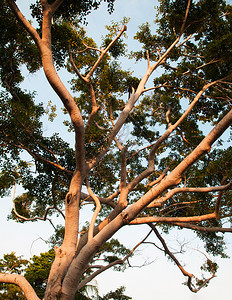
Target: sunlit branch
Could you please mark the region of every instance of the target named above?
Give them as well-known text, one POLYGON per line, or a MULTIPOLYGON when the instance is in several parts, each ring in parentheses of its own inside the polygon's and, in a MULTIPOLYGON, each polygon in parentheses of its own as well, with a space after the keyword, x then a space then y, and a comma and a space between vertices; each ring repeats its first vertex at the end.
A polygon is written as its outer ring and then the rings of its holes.
POLYGON ((90 95, 92 104, 92 110, 90 114, 89 115, 88 120, 85 127, 85 132, 87 129, 92 123, 96 115, 100 109, 101 107, 97 105, 95 93, 93 86, 90 82, 87 84, 89 91, 90 95))
MULTIPOLYGON (((220 191, 217 198, 215 207, 215 211, 217 218, 218 220, 220 216, 219 215, 220 208, 221 204, 221 200, 223 193, 223 191, 226 189, 222 190, 224 189, 220 190, 220 191)), ((223 177, 221 184, 223 184, 227 181, 227 177, 223 177)), ((230 189, 231 186, 232 188, 232 182, 231 182, 228 184, 230 189)))
POLYGON ((155 225, 151 224, 148 225, 152 228, 152 229, 161 243, 163 247, 165 252, 174 262, 178 267, 184 276, 188 277, 187 285, 191 291, 195 293, 197 292, 208 283, 211 279, 215 277, 215 273, 213 269, 212 272, 212 276, 209 278, 203 281, 203 284, 199 287, 198 288, 194 287, 192 283, 192 279, 194 276, 194 275, 186 271, 178 260, 175 256, 169 249, 165 241, 160 234, 156 228, 155 225))
POLYGON ((171 111, 171 107, 169 107, 166 113, 166 121, 169 127, 170 125, 171 127, 170 119, 169 121, 169 116, 171 111))
POLYGON ((165 82, 165 83, 158 86, 156 86, 149 88, 143 90, 143 93, 153 90, 164 87, 166 86, 167 82, 165 82))
POLYGON ((85 77, 86 80, 89 80, 96 69, 102 60, 105 55, 113 45, 122 35, 127 29, 127 28, 125 25, 121 30, 120 32, 114 40, 110 42, 108 46, 104 49, 102 51, 98 59, 87 75, 85 77))
MULTIPOLYGON (((174 210, 170 211, 169 209, 173 207, 176 207, 181 205, 185 205, 187 206, 179 207, 175 210, 178 210, 189 206, 189 208, 191 204, 195 204, 201 202, 203 202, 203 200, 196 200, 198 201, 193 201, 181 202, 175 203, 166 207, 165 208, 160 210, 159 212, 163 212, 162 213, 168 210, 169 210, 168 213, 172 212, 174 210)), ((153 206, 148 205, 148 208, 150 208, 153 206)), ((157 206, 156 204, 155 207, 157 206)))
POLYGON ((81 51, 78 51, 78 53, 86 51, 88 49, 97 51, 101 53, 103 50, 101 49, 95 48, 97 47, 92 47, 87 45, 83 42, 82 41, 83 45, 87 48, 81 51))
POLYGON ((40 299, 36 294, 34 290, 30 284, 25 278, 24 276, 18 274, 14 274, 0 273, 0 282, 5 283, 15 284, 19 286, 22 290, 24 292, 25 296, 28 300, 40 300, 40 299))
POLYGON ((150 67, 150 62, 149 51, 147 49, 146 53, 147 59, 148 67, 150 67))
POLYGON ((55 226, 51 223, 51 220, 47 218, 49 211, 53 209, 57 210, 62 216, 65 220, 65 217, 62 211, 55 205, 51 206, 46 209, 43 217, 38 217, 38 216, 31 218, 27 218, 19 214, 16 209, 15 202, 16 185, 16 183, 15 182, 15 186, 13 194, 13 211, 17 217, 21 219, 21 220, 28 221, 42 220, 43 221, 49 220, 53 227, 55 226))
POLYGON ((27 20, 23 15, 18 7, 16 3, 16 1, 12 0, 7 0, 7 2, 9 5, 12 11, 15 15, 17 19, 23 26, 26 30, 31 36, 35 42, 38 46, 39 48, 40 46, 42 41, 38 33, 35 28, 31 25, 31 23, 27 21, 27 20))
POLYGON ((170 125, 166 132, 161 136, 153 146, 150 153, 149 158, 149 162, 151 162, 153 161, 156 150, 158 149, 162 142, 168 138, 173 131, 174 130, 178 127, 189 114, 202 95, 210 86, 214 85, 217 81, 214 81, 214 82, 204 85, 202 89, 196 96, 186 110, 182 115, 177 121, 174 125, 170 125))
POLYGON ((92 105, 92 110, 90 114, 89 115, 88 120, 85 126, 85 132, 92 123, 93 121, 95 116, 99 110, 100 108, 101 107, 97 105, 95 93, 93 86, 90 81, 91 80, 87 80, 86 77, 83 77, 80 72, 76 66, 71 53, 70 46, 69 49, 69 55, 70 61, 72 65, 75 72, 82 81, 87 85, 91 99, 92 105))
MULTIPOLYGON (((162 180, 158 186, 153 187, 147 192, 138 200, 132 204, 129 208, 125 210, 125 214, 124 221, 127 224, 134 224, 143 224, 149 222, 149 217, 139 218, 135 220, 134 218, 152 202, 155 203, 155 199, 162 193, 169 188, 177 185, 182 181, 182 177, 185 172, 203 155, 209 152, 213 143, 219 138, 232 123, 232 111, 231 109, 219 122, 200 143, 190 154, 186 157, 162 180)), ((212 214, 208 214, 201 216, 185 217, 177 219, 157 217, 151 217, 150 222, 197 222, 210 219, 216 219, 216 214, 215 212, 212 214)))
POLYGON ((92 219, 89 226, 88 235, 88 243, 93 237, 94 227, 97 216, 101 209, 101 204, 98 198, 93 192, 90 186, 88 179, 86 179, 86 186, 89 194, 94 201, 96 206, 95 209, 94 213, 92 217, 92 219))
POLYGON ((182 42, 181 43, 176 45, 176 47, 180 47, 184 44, 190 39, 191 39, 192 35, 193 34, 190 35, 182 42))
POLYGON ((173 222, 170 224, 177 226, 188 229, 195 230, 203 232, 211 232, 232 233, 232 228, 213 227, 209 227, 201 226, 194 224, 182 222, 173 222))
POLYGON ((178 193, 184 193, 189 192, 194 193, 192 192, 198 193, 202 193, 219 191, 223 191, 232 188, 232 182, 231 182, 226 185, 224 185, 213 187, 206 187, 188 188, 185 187, 181 188, 175 188, 171 190, 163 197, 161 197, 155 200, 155 203, 151 203, 147 206, 151 208, 153 204, 162 203, 166 202, 169 199, 174 195, 178 193))
POLYGON ((216 83, 218 81, 213 82, 205 85, 202 89, 197 95, 186 110, 179 119, 174 125, 170 125, 166 131, 153 145, 149 155, 148 162, 148 168, 141 173, 129 184, 128 183, 128 188, 131 190, 140 182, 154 171, 154 157, 157 150, 160 146, 170 135, 188 115, 191 111, 194 106, 198 101, 201 96, 205 91, 208 88, 216 83))
POLYGON ((38 154, 31 150, 27 147, 22 144, 20 145, 15 145, 18 147, 25 150, 36 160, 36 159, 47 164, 49 164, 67 173, 71 175, 73 174, 73 171, 68 170, 60 165, 61 164, 58 164, 54 162, 48 160, 44 158, 38 154))
MULTIPOLYGON (((150 76, 153 72, 156 69, 163 63, 169 54, 170 52, 175 46, 178 42, 181 36, 181 34, 165 52, 156 63, 153 64, 148 67, 145 74, 141 80, 138 86, 136 91, 131 96, 123 110, 120 115, 114 127, 108 137, 108 142, 107 146, 103 149, 99 155, 92 160, 89 164, 89 169, 93 168, 94 165, 103 158, 104 155, 109 151, 110 145, 125 122, 130 112, 141 95, 144 91, 144 88, 146 83, 150 76)), ((150 165, 149 167, 142 176, 138 176, 142 179, 141 180, 147 176, 152 172, 154 167, 152 162, 152 158, 150 158, 150 165)), ((84 78, 88 79, 90 73, 84 78)), ((137 182, 138 177, 135 181, 137 182)), ((203 89, 208 87, 208 86, 203 88, 203 89)), ((107 49, 110 45, 106 48, 107 49)), ((212 82, 211 85, 213 84, 212 82)), ((202 93, 204 92, 203 90, 202 93)))
POLYGON ((157 223, 161 222, 163 223, 182 222, 199 222, 217 218, 215 213, 211 213, 207 214, 198 216, 182 217, 158 217, 154 216, 140 217, 135 219, 128 223, 131 225, 144 224, 153 223, 157 223))
MULTIPOLYGON (((116 204, 112 201, 119 193, 119 192, 115 193, 111 195, 113 196, 105 198, 101 197, 98 197, 99 201, 103 204, 105 204, 109 205, 114 208, 116 204)), ((89 195, 83 192, 81 192, 81 197, 82 201, 87 201, 94 202, 94 199, 89 195)))
POLYGON ((165 169, 159 177, 155 180, 146 185, 146 186, 150 186, 151 187, 159 183, 166 175, 170 167, 169 166, 165 168, 165 169))
POLYGON ((184 19, 182 25, 180 32, 180 35, 182 35, 185 29, 185 27, 188 15, 191 2, 191 0, 188 0, 187 6, 184 19))
MULTIPOLYGON (((210 64, 212 64, 217 62, 220 60, 211 60, 211 61, 200 66, 195 69, 196 70, 197 70, 201 69, 210 64)), ((189 70, 185 72, 182 74, 185 75, 192 72, 193 71, 189 70)))

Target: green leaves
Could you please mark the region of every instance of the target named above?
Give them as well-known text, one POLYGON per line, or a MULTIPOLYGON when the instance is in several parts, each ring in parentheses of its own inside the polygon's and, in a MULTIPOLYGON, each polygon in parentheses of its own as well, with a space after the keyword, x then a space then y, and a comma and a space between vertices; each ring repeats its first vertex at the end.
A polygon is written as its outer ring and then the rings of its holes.
MULTIPOLYGON (((108 6, 108 10, 110 14, 113 10, 113 8, 115 0, 91 0, 83 1, 68 0, 59 7, 54 16, 55 20, 58 19, 68 20, 73 22, 75 21, 77 22, 81 20, 82 21, 86 22, 86 15, 87 15, 92 11, 90 10, 95 10, 100 6, 101 2, 107 2, 108 6)), ((32 17, 36 17, 37 21, 41 22, 41 6, 40 1, 37 0, 36 3, 31 5, 32 13, 32 17)), ((48 4, 52 4, 55 0, 50 0, 48 4)))
POLYGON ((50 252, 41 253, 40 256, 34 255, 28 266, 27 265, 25 277, 30 283, 35 290, 38 296, 41 298, 45 295, 44 294, 46 286, 46 282, 48 278, 51 266, 54 259, 55 255, 53 250, 48 251, 50 252))

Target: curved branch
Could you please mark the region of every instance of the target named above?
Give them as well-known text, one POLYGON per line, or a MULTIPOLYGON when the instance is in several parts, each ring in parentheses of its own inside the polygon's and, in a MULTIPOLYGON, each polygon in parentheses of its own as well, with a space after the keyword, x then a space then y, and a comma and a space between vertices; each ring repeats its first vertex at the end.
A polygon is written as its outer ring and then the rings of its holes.
POLYGON ((38 216, 31 218, 27 218, 19 214, 16 210, 15 206, 15 202, 13 200, 13 211, 17 217, 25 221, 32 221, 39 220, 44 221, 48 220, 51 221, 47 218, 49 211, 52 209, 56 209, 65 219, 63 212, 55 206, 51 206, 46 209, 43 217, 38 217, 38 216))
POLYGON ((217 186, 215 187, 204 187, 190 188, 192 187, 186 188, 175 188, 170 191, 163 197, 157 199, 153 202, 152 202, 146 207, 151 208, 158 203, 162 204, 163 203, 169 199, 174 195, 178 193, 194 192, 201 193, 211 192, 220 191, 224 191, 232 188, 232 182, 231 182, 226 185, 217 186))
POLYGON ((40 299, 36 294, 34 290, 28 281, 26 280, 24 276, 17 274, 12 274, 0 273, 0 282, 5 283, 15 284, 19 286, 21 288, 25 295, 28 300, 40 300, 40 299))
POLYGON ((63 213, 56 205, 48 207, 45 211, 44 215, 43 217, 39 217, 27 218, 23 216, 22 216, 16 211, 15 202, 16 185, 15 183, 15 186, 13 194, 13 211, 17 217, 25 221, 31 221, 40 220, 44 221, 49 220, 52 225, 54 227, 52 223, 51 222, 51 220, 47 218, 47 217, 49 210, 54 209, 56 209, 63 217, 65 220, 65 217, 63 213))
POLYGON ((90 186, 88 179, 86 179, 86 184, 89 195, 91 196, 94 201, 96 205, 95 211, 92 218, 89 228, 88 233, 88 242, 93 238, 94 228, 95 223, 97 216, 101 209, 101 204, 98 198, 93 192, 90 186))
POLYGON ((169 249, 165 241, 159 233, 155 226, 156 225, 150 224, 149 225, 152 229, 163 246, 165 252, 174 262, 178 267, 184 276, 188 277, 187 284, 187 285, 191 291, 195 293, 197 292, 208 283, 211 279, 215 277, 215 273, 213 269, 212 271, 212 276, 204 281, 202 285, 201 286, 197 288, 193 286, 192 281, 192 277, 193 279, 194 275, 186 271, 178 260, 174 255, 169 249))
MULTIPOLYGON (((115 193, 110 196, 106 198, 100 197, 97 196, 99 200, 102 204, 107 204, 109 205, 113 208, 115 208, 116 204, 112 201, 119 193, 119 191, 116 191, 115 193)), ((81 200, 84 201, 86 200, 91 201, 93 202, 94 200, 91 196, 83 192, 81 192, 81 200)))

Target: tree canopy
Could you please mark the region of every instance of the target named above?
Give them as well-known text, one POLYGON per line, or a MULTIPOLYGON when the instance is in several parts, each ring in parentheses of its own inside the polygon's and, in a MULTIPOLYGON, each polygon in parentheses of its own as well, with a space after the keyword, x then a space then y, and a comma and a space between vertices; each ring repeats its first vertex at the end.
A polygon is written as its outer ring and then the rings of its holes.
MULTIPOLYGON (((187 279, 186 283, 191 291, 196 292, 203 287, 215 276, 218 266, 209 257, 201 268, 210 276, 198 279, 186 270, 169 248, 161 232, 167 233, 173 229, 190 229, 203 241, 207 255, 226 257, 224 234, 232 232, 231 226, 232 202, 231 196, 232 158, 231 136, 232 112, 231 108, 232 50, 232 6, 225 1, 217 0, 182 1, 160 0, 154 27, 147 23, 140 25, 135 38, 141 45, 140 50, 127 49, 125 33, 130 20, 125 18, 106 27, 108 32, 102 39, 102 44, 98 45, 85 29, 86 16, 103 2, 107 2, 108 12, 112 12, 115 0, 100 1, 38 0, 30 5, 31 15, 27 20, 14 0, 3 0, 0 4, 1 13, 0 70, 1 74, 0 107, 0 196, 6 196, 17 184, 22 187, 24 193, 14 198, 13 208, 10 217, 18 222, 50 221, 55 230, 50 242, 55 249, 26 261, 12 253, 7 255, 0 262, 0 277, 3 299, 7 294, 29 299, 86 299, 85 289, 94 277, 110 268, 120 271, 129 266, 129 259, 137 248, 153 234, 160 243, 159 247, 177 266, 187 279), (23 67, 30 73, 43 69, 51 88, 60 99, 60 104, 46 99, 47 107, 37 99, 35 91, 21 89, 24 78, 23 67), (140 243, 130 250, 112 236, 123 227, 142 225, 148 226, 148 233, 140 243), (44 132, 43 120, 46 113, 51 123, 58 113, 56 107, 62 104, 65 120, 61 125, 74 136, 74 145, 56 130, 48 137, 44 132), (132 62, 143 62, 144 74, 140 77, 131 70, 125 70, 120 62, 121 58, 126 58, 132 62), (59 76, 59 69, 65 69, 71 76, 71 94, 59 76), (83 228, 79 226, 79 217, 87 204, 93 208, 83 228), (57 214, 65 221, 57 227, 52 223, 57 214), (13 287, 11 283, 15 283, 24 291, 24 296, 18 287, 13 287)), ((122 287, 109 293, 103 299, 129 299, 122 287)))

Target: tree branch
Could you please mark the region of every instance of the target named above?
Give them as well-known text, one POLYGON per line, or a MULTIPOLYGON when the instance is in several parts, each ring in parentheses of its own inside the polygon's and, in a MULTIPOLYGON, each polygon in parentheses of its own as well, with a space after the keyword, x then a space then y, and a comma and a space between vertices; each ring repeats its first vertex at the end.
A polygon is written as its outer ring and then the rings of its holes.
POLYGON ((7 0, 7 2, 12 11, 15 15, 17 19, 23 26, 33 39, 39 48, 40 48, 42 40, 41 39, 38 33, 35 28, 31 25, 31 23, 27 21, 27 20, 23 15, 18 7, 16 3, 16 1, 12 0, 7 0))
POLYGON ((184 193, 189 192, 204 193, 209 192, 222 191, 227 190, 232 188, 232 182, 230 182, 226 185, 224 185, 213 187, 204 187, 190 188, 192 187, 186 188, 187 187, 179 188, 175 188, 170 191, 163 197, 161 197, 155 200, 155 203, 151 203, 146 207, 150 208, 154 206, 152 205, 155 204, 160 203, 161 204, 165 202, 169 199, 174 195, 178 193, 184 193))
POLYGON ((200 231, 205 232, 215 232, 228 233, 226 232, 232 233, 232 228, 213 227, 205 227, 189 223, 181 222, 173 222, 170 224, 177 226, 188 229, 200 231))
POLYGON ((0 273, 0 282, 5 283, 14 284, 18 285, 21 288, 25 295, 28 300, 40 300, 40 299, 36 294, 34 290, 30 284, 25 278, 24 276, 17 274, 12 274, 0 273))
MULTIPOLYGON (((107 204, 114 208, 116 205, 112 200, 116 197, 118 196, 119 192, 120 191, 117 191, 110 196, 106 198, 100 197, 97 196, 99 200, 102 204, 107 204)), ((88 201, 86 200, 93 202, 94 202, 94 199, 89 195, 83 192, 81 192, 81 200, 86 201, 84 200, 88 201)))
POLYGON ((157 216, 149 217, 151 216, 137 218, 128 223, 131 225, 144 224, 153 223, 157 223, 161 222, 163 223, 182 222, 199 222, 217 218, 216 217, 215 211, 214 213, 211 213, 203 215, 198 216, 184 217, 155 217, 157 216))
POLYGON ((97 216, 100 211, 101 207, 100 201, 99 200, 97 196, 92 192, 88 179, 86 179, 86 184, 88 192, 91 197, 94 201, 96 205, 95 211, 92 218, 91 222, 89 226, 88 235, 88 243, 93 237, 94 227, 97 216))
POLYGON ((163 246, 165 252, 174 262, 178 267, 182 273, 183 275, 188 277, 187 284, 187 285, 191 291, 195 293, 197 292, 208 283, 211 279, 215 277, 215 273, 213 269, 212 270, 212 276, 209 278, 203 281, 203 284, 199 287, 197 288, 193 286, 192 282, 193 274, 187 272, 183 267, 178 260, 174 255, 169 249, 165 241, 159 233, 155 226, 156 225, 150 224, 149 225, 152 229, 163 246))
POLYGON ((142 241, 141 241, 131 250, 129 254, 126 255, 123 259, 119 259, 105 266, 96 266, 94 265, 89 267, 89 268, 93 267, 94 268, 98 268, 98 270, 93 273, 89 276, 83 280, 82 280, 78 286, 78 289, 80 289, 84 286, 94 278, 98 275, 110 268, 116 265, 120 264, 124 264, 126 260, 128 260, 129 257, 133 255, 134 251, 148 238, 152 231, 152 229, 145 237, 142 241))
POLYGON ((89 72, 85 77, 85 79, 89 81, 89 80, 96 69, 105 55, 112 46, 122 35, 127 29, 127 28, 125 25, 121 30, 120 32, 114 40, 110 42, 108 46, 104 49, 101 52, 101 54, 96 62, 89 72))
MULTIPOLYGON (((127 224, 134 224, 132 220, 154 200, 155 204, 155 200, 159 195, 172 186, 176 186, 181 182, 182 178, 182 174, 192 165, 204 154, 210 151, 212 145, 224 132, 232 123, 232 109, 222 119, 190 154, 170 173, 160 182, 158 186, 153 187, 137 201, 125 210, 124 215, 124 222, 127 224)), ((216 218, 215 211, 213 214, 209 214, 202 216, 195 216, 188 219, 183 218, 179 219, 179 221, 184 222, 190 222, 192 221, 197 222, 203 220, 207 220, 212 218, 216 218)), ((173 222, 178 221, 178 219, 153 217, 152 222, 164 222, 168 221, 173 222)), ((143 219, 137 219, 135 224, 148 223, 148 217, 143 219)))
POLYGON ((38 154, 34 152, 27 147, 22 144, 20 145, 16 145, 17 147, 25 150, 36 160, 36 159, 47 164, 49 164, 67 173, 71 175, 73 175, 73 171, 67 170, 67 169, 63 167, 58 163, 53 162, 44 158, 38 154))

